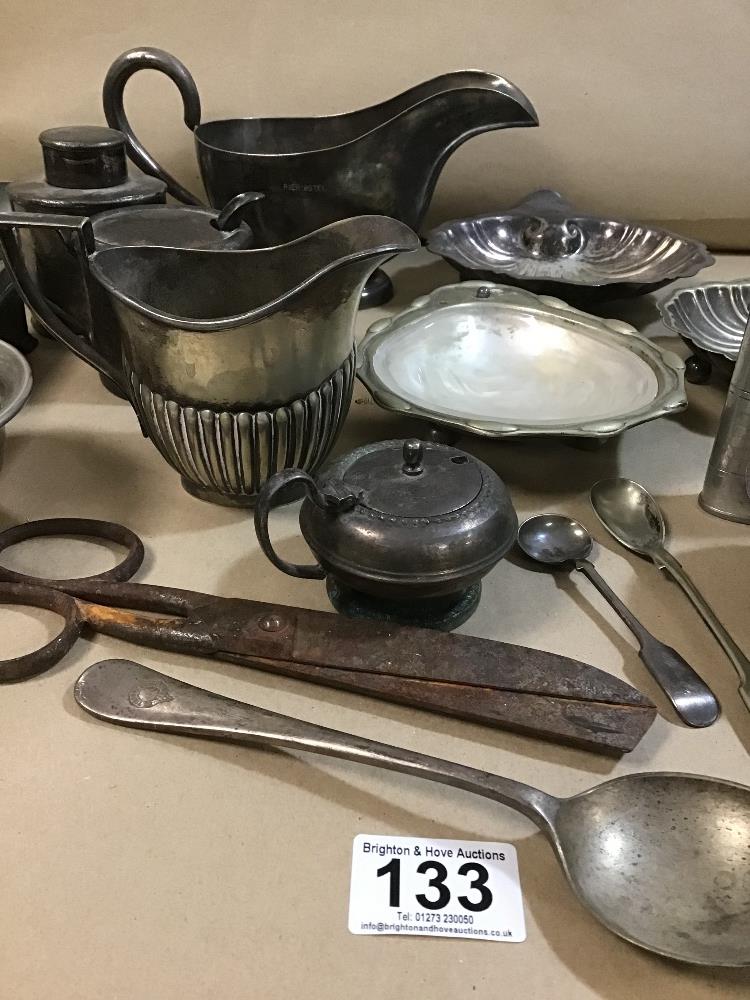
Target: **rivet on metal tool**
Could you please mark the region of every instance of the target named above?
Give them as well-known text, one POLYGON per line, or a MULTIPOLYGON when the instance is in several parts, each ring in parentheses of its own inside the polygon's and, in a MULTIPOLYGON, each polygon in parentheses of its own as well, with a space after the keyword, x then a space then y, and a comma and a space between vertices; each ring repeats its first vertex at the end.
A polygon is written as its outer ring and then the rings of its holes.
POLYGON ((258 625, 262 630, 270 632, 276 632, 284 629, 287 624, 286 620, 281 616, 273 612, 258 619, 258 625))

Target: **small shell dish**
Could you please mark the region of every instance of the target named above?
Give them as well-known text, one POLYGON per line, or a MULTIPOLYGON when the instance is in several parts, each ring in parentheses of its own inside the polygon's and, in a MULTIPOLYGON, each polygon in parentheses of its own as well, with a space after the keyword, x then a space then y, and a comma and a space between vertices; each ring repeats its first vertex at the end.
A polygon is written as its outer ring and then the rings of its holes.
POLYGON ((557 295, 577 305, 647 293, 679 278, 691 277, 715 261, 704 245, 665 230, 634 222, 588 216, 579 212, 556 191, 540 189, 506 212, 454 220, 440 225, 427 234, 426 247, 457 268, 462 278, 509 283, 538 293, 557 295))
POLYGON ((750 278, 731 282, 705 284, 678 290, 658 305, 662 320, 667 327, 677 333, 695 353, 696 357, 688 363, 688 379, 698 382, 707 381, 713 366, 729 377, 736 361, 750 314, 750 278), (691 371, 695 373, 696 378, 691 378, 691 371))

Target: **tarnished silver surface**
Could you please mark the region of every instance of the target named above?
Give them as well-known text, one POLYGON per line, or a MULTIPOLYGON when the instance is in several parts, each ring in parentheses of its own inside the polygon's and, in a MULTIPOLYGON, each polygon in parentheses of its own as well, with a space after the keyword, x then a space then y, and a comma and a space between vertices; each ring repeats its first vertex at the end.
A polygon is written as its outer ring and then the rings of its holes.
POLYGON ((605 438, 627 428, 686 407, 682 359, 641 337, 634 328, 620 321, 596 317, 578 310, 561 301, 506 286, 467 282, 443 287, 415 301, 398 315, 372 324, 360 348, 358 376, 381 406, 438 424, 489 437, 553 435, 605 438))
POLYGON ((274 241, 283 242, 335 221, 359 214, 380 214, 397 218, 416 230, 424 216, 438 177, 449 156, 467 139, 488 130, 536 126, 539 122, 531 102, 515 85, 497 75, 471 70, 443 74, 376 105, 344 114, 315 117, 263 118, 241 117, 201 122, 201 104, 195 81, 183 63, 171 54, 155 47, 134 48, 117 57, 108 71, 102 92, 106 120, 125 134, 131 159, 146 173, 162 178, 175 199, 196 204, 196 197, 169 175, 142 145, 133 132, 124 107, 124 89, 131 75, 145 68, 165 73, 176 85, 183 100, 185 124, 193 131, 201 174, 211 205, 218 206, 245 190, 264 192, 263 218, 274 241))
POLYGON ((652 560, 657 567, 667 573, 683 590, 723 649, 740 678, 739 694, 750 711, 750 662, 720 621, 713 610, 680 563, 665 547, 667 534, 666 523, 656 500, 643 486, 625 477, 598 481, 591 487, 590 496, 592 507, 604 526, 616 540, 628 548, 652 560))
POLYGON ((349 368, 354 347, 354 322, 362 288, 372 270, 398 252, 418 248, 418 237, 401 222, 382 216, 364 216, 338 221, 285 245, 251 250, 203 250, 145 246, 116 247, 96 251, 91 223, 79 217, 0 213, 0 243, 9 268, 27 303, 52 335, 123 389, 163 456, 178 469, 192 492, 220 503, 250 503, 263 478, 262 472, 299 464, 304 453, 313 471, 329 449, 347 413, 351 392, 349 368), (100 309, 110 314, 121 345, 122 368, 100 354, 91 342, 76 335, 49 305, 23 263, 13 231, 20 227, 66 229, 79 239, 90 285, 100 309), (265 464, 263 448, 275 431, 278 437, 269 444, 279 463, 274 469, 265 464), (301 405, 305 412, 289 429, 284 423, 288 407, 296 414, 301 405), (273 415, 267 433, 260 430, 264 413, 273 415), (287 429, 291 430, 281 454, 280 443, 287 429))
POLYGON ((24 357, 16 348, 0 339, 0 428, 9 422, 22 408, 31 390, 32 384, 32 376, 30 366, 24 357))
POLYGON ((261 487, 271 475, 290 466, 314 470, 324 461, 334 443, 351 401, 354 377, 355 354, 353 350, 342 365, 319 386, 302 397, 277 407, 238 411, 184 405, 151 391, 125 363, 125 373, 131 388, 131 400, 149 437, 168 463, 180 473, 186 490, 199 498, 229 506, 252 506, 261 487))
POLYGON ((690 726, 705 727, 715 723, 720 711, 718 701, 709 687, 677 651, 654 637, 612 590, 589 559, 593 546, 592 536, 582 524, 564 515, 546 513, 531 517, 522 523, 518 532, 518 545, 530 558, 547 565, 560 567, 566 564, 584 574, 613 608, 638 640, 640 657, 669 699, 678 715, 690 726))
MULTIPOLYGON (((129 176, 124 134, 106 127, 96 126, 74 126, 44 130, 39 137, 44 159, 44 179, 16 180, 9 184, 7 191, 11 208, 19 212, 34 212, 42 214, 77 214, 92 218, 103 212, 165 202, 166 186, 162 181, 134 173, 129 176)), ((22 246, 27 265, 34 273, 40 288, 48 300, 65 315, 68 322, 83 336, 91 326, 91 304, 87 296, 85 280, 74 248, 67 243, 64 235, 50 230, 36 229, 22 233, 22 246)), ((98 344, 106 351, 106 342, 98 344)))
POLYGON ((592 299, 645 293, 678 278, 692 276, 715 261, 704 245, 664 230, 633 222, 592 217, 580 213, 557 192, 540 189, 506 212, 449 221, 430 231, 425 239, 428 249, 457 267, 463 277, 514 283, 533 291, 559 295, 578 304, 586 298, 586 289, 599 289, 601 294, 587 296, 592 299))
POLYGON ((75 699, 89 714, 116 724, 183 735, 319 753, 424 778, 472 792, 519 811, 537 825, 549 841, 578 900, 598 920, 616 934, 638 946, 681 961, 707 965, 750 966, 750 788, 731 782, 688 774, 658 772, 625 774, 565 800, 508 778, 284 716, 195 687, 128 660, 104 660, 86 669, 75 684, 75 699))
POLYGON ((721 283, 711 283, 680 289, 658 305, 663 323, 688 342, 689 346, 719 355, 735 363, 750 314, 750 279, 721 283))
POLYGON ((294 469, 279 472, 263 486, 255 512, 256 534, 266 556, 278 568, 292 576, 320 579, 330 575, 347 587, 380 598, 411 602, 461 594, 487 574, 515 543, 518 522, 508 491, 496 473, 481 461, 453 447, 413 440, 376 442, 353 450, 329 464, 316 480, 294 469), (299 566, 282 559, 275 550, 269 536, 268 519, 275 495, 293 482, 302 482, 307 495, 300 511, 300 529, 319 563, 299 566))

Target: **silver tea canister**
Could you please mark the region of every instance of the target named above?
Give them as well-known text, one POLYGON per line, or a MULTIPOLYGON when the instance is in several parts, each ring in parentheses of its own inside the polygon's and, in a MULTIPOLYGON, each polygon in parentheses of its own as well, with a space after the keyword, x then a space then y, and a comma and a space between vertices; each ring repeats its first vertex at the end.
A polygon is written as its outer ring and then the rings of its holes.
POLYGON ((742 342, 708 466, 703 489, 699 498, 700 506, 709 513, 726 519, 750 524, 750 345, 749 322, 742 342))
MULTIPOLYGON (((166 184, 161 180, 128 171, 124 134, 104 126, 66 126, 43 131, 39 136, 44 164, 44 179, 14 181, 7 186, 7 194, 14 211, 33 213, 94 216, 111 210, 166 202, 166 184)), ((86 286, 74 249, 66 238, 56 231, 34 230, 23 234, 22 246, 27 264, 34 271, 40 288, 51 303, 62 312, 70 325, 83 336, 87 336, 91 326, 86 286)))

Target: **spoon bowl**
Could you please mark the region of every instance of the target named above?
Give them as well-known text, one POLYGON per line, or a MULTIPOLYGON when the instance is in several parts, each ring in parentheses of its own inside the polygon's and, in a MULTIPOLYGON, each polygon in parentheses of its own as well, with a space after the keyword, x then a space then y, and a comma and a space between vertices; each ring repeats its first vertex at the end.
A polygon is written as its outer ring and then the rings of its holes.
POLYGON ((620 543, 639 554, 650 555, 654 550, 663 546, 666 538, 666 525, 661 511, 656 501, 647 490, 639 484, 626 478, 613 478, 595 483, 590 492, 591 503, 596 514, 602 523, 620 543))
POLYGON ((582 901, 612 931, 631 942, 669 957, 690 962, 733 966, 750 964, 750 790, 729 782, 689 775, 658 772, 624 775, 562 802, 554 821, 559 845, 557 849, 571 886, 582 901))
MULTIPOLYGON (((567 564, 584 574, 596 587, 638 639, 640 656, 671 702, 677 713, 688 725, 699 727, 710 726, 719 717, 720 708, 714 694, 701 678, 678 652, 652 635, 612 590, 589 560, 593 541, 587 529, 577 521, 560 514, 545 513, 528 518, 518 529, 518 544, 528 557, 545 564, 555 566, 567 564)), ((627 518, 632 537, 642 544, 648 539, 647 526, 639 522, 639 515, 635 513, 627 518)), ((642 491, 651 503, 644 507, 648 511, 655 507, 663 537, 665 526, 657 507, 649 495, 642 491)), ((648 551, 657 552, 657 544, 648 551)), ((628 483, 624 479, 616 483, 628 483)), ((637 484, 629 484, 639 490, 637 484)))
POLYGON ((626 547, 652 560, 657 567, 667 573, 683 590, 721 646, 732 664, 740 680, 739 694, 750 712, 750 661, 723 625, 701 592, 676 558, 665 548, 666 524, 657 502, 640 484, 628 479, 618 478, 599 481, 592 486, 590 493, 591 504, 600 521, 613 537, 626 547))
POLYGON ((559 565, 569 561, 586 560, 591 552, 593 542, 590 534, 580 523, 563 515, 555 514, 542 514, 533 516, 522 523, 518 531, 518 543, 526 555, 537 561, 551 565, 559 565))

